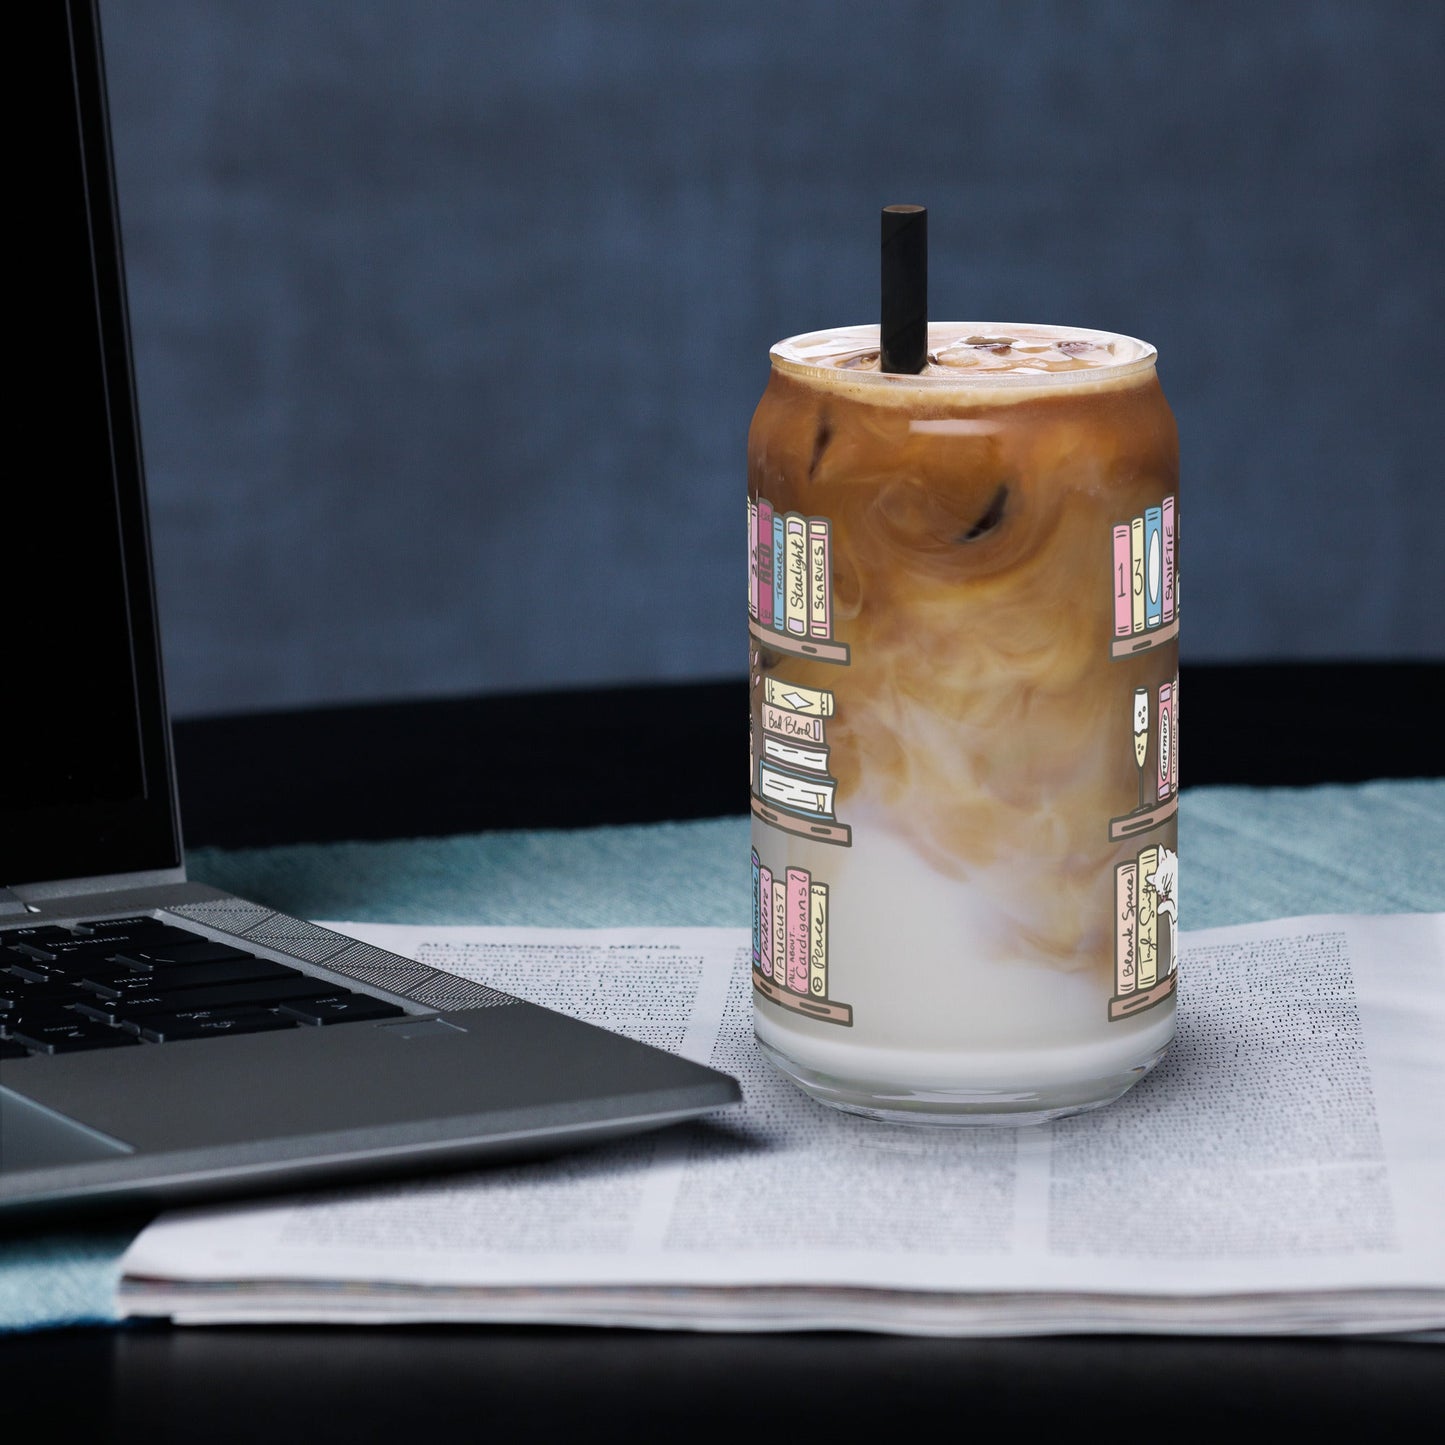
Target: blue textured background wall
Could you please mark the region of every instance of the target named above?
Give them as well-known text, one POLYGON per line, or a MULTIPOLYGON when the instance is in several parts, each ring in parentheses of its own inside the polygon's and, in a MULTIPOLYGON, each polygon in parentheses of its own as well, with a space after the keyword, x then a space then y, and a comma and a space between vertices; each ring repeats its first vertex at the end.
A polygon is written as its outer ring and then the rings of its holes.
POLYGON ((1445 322, 1439 261, 1445 173, 1438 88, 1445 8, 1415 4, 971 3, 500 3, 107 0, 104 19, 172 698, 179 714, 327 700, 742 672, 744 437, 773 339, 822 325, 873 318, 878 205, 916 199, 932 208, 934 314, 1101 326, 1154 340, 1184 444, 1190 658, 1442 654, 1444 497, 1439 461, 1445 322))

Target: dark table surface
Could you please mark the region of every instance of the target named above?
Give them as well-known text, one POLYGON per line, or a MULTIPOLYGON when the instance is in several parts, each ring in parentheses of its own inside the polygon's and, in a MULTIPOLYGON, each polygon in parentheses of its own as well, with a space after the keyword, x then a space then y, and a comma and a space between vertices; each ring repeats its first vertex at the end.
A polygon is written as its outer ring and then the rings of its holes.
MULTIPOLYGON (((737 1437, 892 1441, 926 1433, 1136 1437, 1146 1432, 1163 1440, 1272 1435, 1282 1428, 1368 1428, 1375 1439, 1437 1419, 1445 1408, 1445 1367, 1432 1347, 1388 1341, 1126 1337, 931 1340, 840 1334, 730 1335, 531 1328, 176 1329, 148 1326, 44 1333, 0 1341, 0 1378, 6 1419, 52 1432, 73 1424, 97 1439, 143 1436, 150 1440, 390 1440, 431 1431, 489 1440, 737 1437)), ((236 846, 654 821, 744 812, 745 683, 730 682, 388 704, 180 722, 175 753, 188 846, 236 846), (659 706, 686 717, 697 766, 679 772, 672 796, 628 787, 659 706), (547 797, 531 792, 529 760, 547 757, 554 785, 547 797)), ((1186 784, 1299 785, 1440 774, 1439 698, 1445 695, 1445 664, 1313 664, 1184 667, 1192 720, 1186 784), (1262 744, 1261 718, 1288 744, 1262 744)))
MULTIPOLYGON (((183 721, 174 728, 184 828, 187 846, 262 846, 291 842, 423 836, 511 828, 574 827, 708 817, 749 811, 746 784, 736 758, 745 751, 748 703, 745 679, 704 683, 403 702, 183 721), (667 785, 637 789, 633 779, 656 760, 656 717, 684 719, 692 768, 671 770, 667 785), (549 792, 538 793, 533 760, 545 759, 549 792)), ((1180 679, 1190 716, 1186 785, 1237 784, 1288 786, 1439 775, 1444 663, 1323 664, 1183 666, 1180 679)))

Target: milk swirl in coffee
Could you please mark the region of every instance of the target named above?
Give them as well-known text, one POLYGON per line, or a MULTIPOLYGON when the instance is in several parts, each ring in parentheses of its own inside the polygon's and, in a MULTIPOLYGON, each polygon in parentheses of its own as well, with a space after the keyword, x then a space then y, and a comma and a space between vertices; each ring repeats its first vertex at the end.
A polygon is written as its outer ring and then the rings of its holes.
POLYGON ((758 1038, 778 1066, 824 1101, 886 1117, 1025 1121, 1108 1101, 1154 1063, 1173 1033, 1177 909, 1178 611, 1178 470, 1176 430, 1146 343, 1109 333, 1010 323, 932 324, 925 369, 917 375, 879 371, 877 327, 852 327, 794 337, 772 349, 773 372, 750 429, 748 510, 755 988, 758 1038))

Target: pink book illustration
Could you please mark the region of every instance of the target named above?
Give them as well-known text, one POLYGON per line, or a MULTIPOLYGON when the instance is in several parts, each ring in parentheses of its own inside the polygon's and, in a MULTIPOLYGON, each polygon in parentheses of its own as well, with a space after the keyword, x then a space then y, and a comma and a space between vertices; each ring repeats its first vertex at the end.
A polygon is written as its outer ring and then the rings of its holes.
POLYGON ((812 637, 827 638, 831 636, 830 593, 830 551, 829 522, 823 518, 810 518, 808 522, 808 548, 810 593, 809 630, 812 637))
POLYGON ((1114 595, 1114 631, 1116 637, 1130 636, 1132 628, 1131 553, 1130 528, 1126 523, 1113 527, 1113 567, 1111 575, 1114 595))
POLYGON ((1120 864, 1116 869, 1116 895, 1115 916, 1116 938, 1116 995, 1122 996, 1133 992, 1137 985, 1137 961, 1136 957, 1138 862, 1120 864))
POLYGON ((1169 682, 1160 685, 1158 703, 1157 789, 1159 800, 1167 798, 1172 790, 1174 745, 1173 688, 1169 682))
POLYGON ((756 502, 749 498, 748 503, 749 587, 748 595, 750 617, 756 622, 758 615, 757 519, 756 502))
POLYGON ((781 879, 773 878, 771 883, 772 893, 772 916, 771 941, 772 977, 777 984, 785 986, 786 980, 785 942, 786 938, 786 913, 785 884, 781 879))
POLYGON ((1175 498, 1171 496, 1164 499, 1162 506, 1163 580, 1162 621, 1167 624, 1174 619, 1176 602, 1175 591, 1176 531, 1175 498))
POLYGON ((773 509, 771 503, 759 497, 756 509, 757 535, 755 556, 758 574, 758 593, 757 608, 760 619, 766 619, 770 626, 773 615, 773 509))
POLYGON ((1179 678, 1176 672, 1172 685, 1171 695, 1172 707, 1171 725, 1172 729, 1172 740, 1170 764, 1170 790, 1177 792, 1179 784, 1178 759, 1179 751, 1179 678))
POLYGON ((765 866, 760 866, 759 874, 760 880, 760 971, 767 977, 773 976, 773 944, 772 871, 765 866))
POLYGON ((809 994, 810 874, 805 870, 789 867, 786 871, 786 951, 787 983, 789 988, 803 994, 809 994))

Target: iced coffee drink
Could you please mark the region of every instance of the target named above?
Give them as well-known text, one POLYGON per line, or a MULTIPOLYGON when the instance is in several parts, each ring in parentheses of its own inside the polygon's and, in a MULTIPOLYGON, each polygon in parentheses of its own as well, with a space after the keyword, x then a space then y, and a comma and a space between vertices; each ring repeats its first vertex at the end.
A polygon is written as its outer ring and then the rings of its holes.
POLYGON ((1029 1122, 1115 1099, 1158 1060, 1174 1032, 1177 932, 1179 522, 1177 435, 1148 344, 1112 333, 1011 323, 931 324, 926 365, 915 375, 880 370, 878 327, 859 326, 797 336, 772 348, 772 376, 750 427, 748 491, 754 997, 758 1040, 772 1062, 815 1097, 845 1109, 908 1122, 1029 1122))

